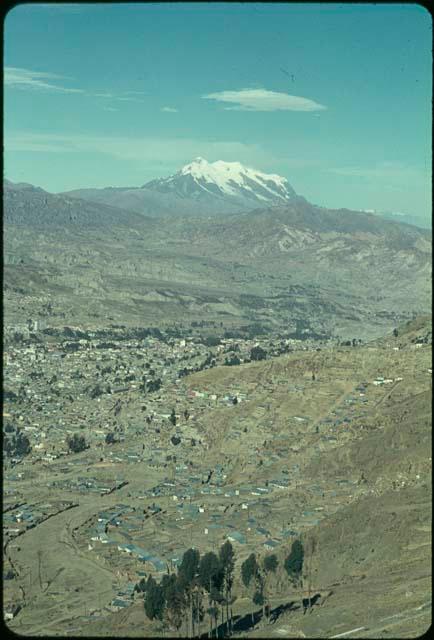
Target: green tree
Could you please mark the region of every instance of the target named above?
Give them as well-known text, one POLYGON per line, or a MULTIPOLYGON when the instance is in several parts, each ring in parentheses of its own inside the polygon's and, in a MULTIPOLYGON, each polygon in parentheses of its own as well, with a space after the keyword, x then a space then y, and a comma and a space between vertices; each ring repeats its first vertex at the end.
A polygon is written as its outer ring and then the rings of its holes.
POLYGON ((200 584, 196 583, 193 593, 193 620, 195 625, 195 629, 194 636, 200 637, 201 634, 200 629, 201 622, 203 621, 205 612, 203 605, 203 590, 200 584))
POLYGON ((144 603, 145 613, 150 620, 158 619, 159 620, 163 620, 163 616, 165 604, 164 590, 163 590, 162 586, 157 584, 154 578, 150 577, 147 582, 144 603))
POLYGON ((256 346, 251 349, 250 354, 250 359, 253 361, 257 361, 265 359, 267 355, 267 353, 264 349, 259 346, 256 346))
POLYGON ((178 632, 182 624, 186 607, 186 603, 184 589, 177 576, 174 574, 166 575, 162 579, 161 584, 164 594, 166 606, 165 607, 165 617, 167 622, 171 628, 178 632))
POLYGON ((90 398, 93 399, 94 399, 102 395, 103 394, 103 390, 99 384, 98 384, 90 390, 90 398))
POLYGON ((135 586, 134 591, 138 593, 143 593, 143 595, 146 591, 147 583, 145 579, 146 578, 141 578, 141 579, 135 586))
POLYGON ((258 566, 258 570, 255 577, 255 584, 256 590, 253 596, 253 603, 262 606, 262 620, 266 619, 265 618, 265 613, 266 601, 265 590, 266 586, 264 573, 258 566))
POLYGON ((295 587, 302 586, 302 575, 304 556, 304 551, 302 542, 296 539, 292 545, 291 550, 284 563, 284 567, 288 575, 291 582, 295 587))
POLYGON ((213 629, 213 625, 215 625, 216 631, 216 637, 218 637, 217 623, 218 621, 218 607, 214 606, 210 606, 206 609, 206 613, 208 613, 210 620, 210 630, 208 633, 208 637, 211 638, 212 636, 213 629))
POLYGON ((263 579, 264 585, 263 594, 266 601, 267 607, 267 618, 269 615, 270 606, 269 595, 270 590, 269 587, 269 579, 271 574, 275 574, 279 563, 276 554, 265 556, 263 563, 263 568, 264 572, 263 579))
MULTIPOLYGON (((253 552, 241 565, 241 575, 243 584, 247 587, 253 582, 255 583, 255 591, 252 598, 254 603, 256 604, 254 600, 255 596, 257 592, 256 585, 259 575, 259 567, 256 556, 253 552)), ((252 625, 254 621, 254 615, 253 610, 251 615, 252 619, 252 625)))
POLYGON ((302 572, 304 555, 304 551, 302 543, 300 540, 295 540, 292 545, 291 550, 289 554, 285 560, 284 567, 291 579, 298 580, 302 572))
POLYGON ((255 605, 261 606, 263 607, 265 603, 264 597, 262 591, 260 590, 256 590, 254 593, 252 600, 255 605))
POLYGON ((74 434, 72 437, 68 436, 66 441, 68 446, 69 450, 75 453, 83 452, 87 447, 86 441, 83 435, 74 434))
POLYGON ((220 564, 223 572, 223 582, 226 610, 226 629, 230 636, 231 632, 232 610, 231 611, 231 615, 229 618, 229 607, 232 603, 232 594, 234 565, 235 563, 234 558, 235 556, 232 544, 227 540, 221 547, 219 553, 220 564))
POLYGON ((29 454, 31 450, 30 442, 27 436, 19 429, 10 436, 4 437, 4 450, 5 454, 11 457, 17 456, 22 457, 29 454))
POLYGON ((273 555, 269 555, 264 558, 264 568, 266 572, 270 573, 275 573, 278 566, 278 560, 276 554, 271 554, 273 555))
POLYGON ((315 538, 310 536, 305 543, 304 555, 306 568, 305 571, 307 580, 308 594, 308 606, 311 607, 311 595, 312 573, 312 563, 313 557, 317 547, 317 543, 315 538))
POLYGON ((108 432, 105 438, 105 443, 108 444, 113 444, 117 441, 113 432, 108 432))
POLYGON ((241 565, 241 575, 243 584, 247 587, 250 585, 252 578, 254 578, 258 569, 256 557, 253 552, 241 565))
POLYGON ((162 383, 160 378, 159 378, 155 380, 149 380, 147 383, 146 388, 149 393, 150 393, 158 391, 161 387, 162 383))
POLYGON ((200 554, 198 550, 193 548, 190 548, 184 553, 181 564, 178 569, 179 583, 185 594, 190 613, 189 618, 189 626, 191 630, 191 635, 194 635, 194 619, 193 608, 194 593, 198 583, 199 577, 200 554))
POLYGON ((199 569, 199 581, 201 586, 208 594, 209 606, 207 610, 210 618, 210 627, 208 636, 212 637, 212 621, 216 619, 216 614, 218 617, 218 610, 215 605, 221 600, 221 591, 224 580, 224 573, 219 559, 214 552, 208 552, 201 558, 199 569))

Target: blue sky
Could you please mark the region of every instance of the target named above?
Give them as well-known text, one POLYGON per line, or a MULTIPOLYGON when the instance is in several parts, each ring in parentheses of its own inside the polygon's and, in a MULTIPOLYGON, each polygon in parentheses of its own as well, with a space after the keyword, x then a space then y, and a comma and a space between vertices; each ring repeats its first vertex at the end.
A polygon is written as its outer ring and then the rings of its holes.
POLYGON ((143 4, 17 5, 6 17, 4 29, 5 65, 5 176, 12 180, 30 182, 54 192, 83 187, 138 186, 153 178, 168 175, 198 156, 213 160, 238 161, 258 169, 286 176, 298 193, 323 206, 401 211, 427 220, 431 215, 431 15, 419 5, 157 3, 143 4))

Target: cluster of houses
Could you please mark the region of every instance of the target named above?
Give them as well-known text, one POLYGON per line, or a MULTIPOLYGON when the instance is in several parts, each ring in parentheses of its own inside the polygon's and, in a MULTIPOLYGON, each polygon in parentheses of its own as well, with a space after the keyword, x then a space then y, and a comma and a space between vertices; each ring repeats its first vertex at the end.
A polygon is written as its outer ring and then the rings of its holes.
POLYGON ((4 507, 3 514, 3 535, 4 543, 24 533, 50 517, 72 507, 76 503, 59 499, 49 503, 37 503, 33 504, 26 501, 10 504, 4 507))
MULTIPOLYGON (((133 414, 138 430, 142 429, 146 418, 152 428, 167 424, 173 408, 183 399, 185 406, 201 411, 217 404, 228 406, 245 401, 246 393, 234 391, 219 395, 207 390, 190 389, 179 379, 179 363, 187 361, 193 366, 201 362, 209 350, 205 345, 173 339, 170 344, 148 336, 142 341, 135 340, 125 341, 118 345, 98 340, 90 341, 82 339, 67 342, 41 341, 23 345, 9 344, 4 352, 6 417, 26 433, 32 445, 31 458, 49 463, 68 453, 67 438, 77 431, 86 438, 88 444, 101 446, 108 431, 127 421, 130 430, 133 414), (132 402, 146 403, 145 414, 137 416, 137 406, 130 416, 121 411, 121 406, 132 402), (146 391, 146 386, 157 380, 161 386, 154 393, 146 391), (68 348, 72 343, 76 348, 68 348)), ((138 461, 137 450, 129 453, 129 462, 138 461)), ((154 438, 153 449, 157 448, 159 438, 154 438)), ((125 434, 119 433, 116 440, 122 441, 125 434)))
MULTIPOLYGON (((113 611, 133 603, 134 586, 141 575, 161 574, 178 566, 186 549, 192 546, 202 549, 214 549, 227 539, 237 547, 239 558, 253 550, 270 551, 284 545, 364 490, 353 478, 314 483, 303 475, 303 465, 318 459, 351 435, 350 424, 362 419, 387 390, 382 388, 403 379, 378 375, 373 381, 360 383, 316 423, 308 401, 317 381, 298 372, 286 375, 278 366, 266 379, 242 378, 229 383, 224 381, 202 384, 179 373, 184 367, 191 370, 214 366, 209 360, 222 364, 231 351, 247 358, 248 350, 258 343, 271 351, 271 342, 226 339, 214 347, 201 343, 194 336, 161 340, 150 335, 143 339, 104 338, 96 334, 88 338, 36 341, 30 344, 9 344, 4 352, 5 420, 19 426, 29 438, 33 449, 24 460, 14 459, 4 475, 10 507, 4 514, 4 528, 9 537, 36 525, 60 506, 33 505, 19 493, 21 485, 34 477, 53 494, 94 495, 96 516, 77 530, 77 541, 82 549, 104 557, 123 577, 109 608, 113 611), (215 455, 205 456, 213 430, 213 411, 224 417, 226 433, 215 455), (290 410, 283 420, 275 418, 280 404, 271 402, 272 394, 291 396, 290 410), (75 433, 85 436, 88 448, 78 453, 68 452, 67 437, 75 433), (123 488, 119 504, 104 508, 104 497, 123 488), (143 485, 125 480, 135 475, 147 478, 143 485), (162 383, 153 392, 146 389, 147 381, 162 383), (107 434, 114 435, 111 443, 106 442, 107 434), (254 409, 247 409, 253 398, 254 409)), ((330 384, 330 393, 335 400, 341 394, 334 378, 330 384)), ((345 362, 336 364, 342 379, 347 375, 345 362)), ((330 403, 330 397, 318 402, 330 403)))

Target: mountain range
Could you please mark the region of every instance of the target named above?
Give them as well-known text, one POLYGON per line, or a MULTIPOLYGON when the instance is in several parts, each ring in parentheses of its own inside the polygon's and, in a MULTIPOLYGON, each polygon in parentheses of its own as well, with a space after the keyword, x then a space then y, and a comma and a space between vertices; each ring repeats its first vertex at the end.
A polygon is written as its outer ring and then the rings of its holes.
POLYGON ((70 191, 62 195, 77 197, 126 209, 147 215, 188 215, 192 216, 224 214, 251 210, 258 207, 282 205, 292 201, 297 195, 292 187, 286 179, 276 174, 268 174, 244 166, 238 162, 230 162, 218 161, 211 163, 199 157, 171 176, 150 181, 140 187, 92 189, 82 189, 70 191))
MULTIPOLYGON (((149 181, 139 187, 114 187, 78 189, 59 194, 117 207, 151 217, 172 216, 209 216, 250 211, 259 208, 281 206, 292 202, 305 200, 302 195, 297 194, 286 178, 276 174, 268 174, 244 166, 238 162, 215 161, 211 163, 200 157, 198 157, 170 176, 149 181)), ((426 228, 431 228, 422 219, 413 215, 390 211, 378 211, 374 209, 361 209, 361 213, 371 213, 380 218, 426 228)))
POLYGON ((101 189, 89 194, 89 190, 55 195, 28 184, 4 183, 5 310, 13 316, 22 316, 22 298, 25 294, 36 314, 42 298, 56 299, 60 309, 68 308, 71 321, 82 322, 110 317, 121 323, 150 326, 206 320, 230 328, 252 325, 284 330, 298 326, 319 334, 362 337, 381 335, 400 321, 430 310, 432 249, 431 232, 406 224, 390 221, 372 213, 321 208, 298 196, 284 179, 246 170, 237 163, 207 163, 197 160, 167 179, 157 180, 135 189, 101 189), (129 205, 130 194, 146 195, 148 215, 129 205), (250 201, 250 208, 235 211, 242 199, 250 201), (151 194, 159 205, 154 208, 147 195, 151 194), (159 206, 170 201, 173 209, 159 206))

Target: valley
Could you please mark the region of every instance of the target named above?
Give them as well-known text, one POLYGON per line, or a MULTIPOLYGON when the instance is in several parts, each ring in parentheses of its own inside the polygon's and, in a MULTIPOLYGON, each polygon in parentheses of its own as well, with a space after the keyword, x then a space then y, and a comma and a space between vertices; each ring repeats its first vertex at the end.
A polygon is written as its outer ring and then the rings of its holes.
POLYGON ((381 219, 369 213, 327 209, 312 205, 275 177, 274 196, 285 201, 243 211, 212 213, 207 196, 193 197, 206 183, 194 173, 204 162, 196 160, 171 178, 146 185, 180 201, 185 175, 195 204, 187 215, 147 216, 124 200, 102 202, 87 193, 54 195, 27 184, 6 183, 4 242, 4 498, 3 529, 5 615, 9 628, 20 635, 159 637, 172 634, 194 637, 385 637, 391 632, 415 638, 431 624, 428 597, 431 574, 431 392, 432 388, 431 237, 427 230, 381 219), (229 550, 234 555, 230 590, 201 577, 214 555, 229 550), (198 564, 189 586, 166 592, 163 610, 155 597, 169 580, 176 586, 195 553, 198 564), (244 578, 254 553, 253 581, 244 578), (300 566, 293 558, 298 544, 303 549, 300 566))
POLYGON ((2 436, 3 625, 7 636, 25 638, 183 638, 203 640, 417 638, 427 635, 432 624, 432 18, 424 4, 370 3, 89 3, 5 3, 3 88, 4 92, 2 436))
POLYGON ((432 250, 430 232, 414 227, 376 219, 374 215, 344 211, 328 211, 299 200, 285 206, 210 219, 183 217, 155 220, 101 204, 84 205, 82 201, 9 185, 6 191, 6 224, 4 236, 6 280, 4 305, 6 324, 14 324, 23 313, 54 325, 59 321, 42 310, 48 302, 67 310, 68 322, 91 325, 96 317, 100 323, 111 318, 115 323, 150 326, 154 320, 166 326, 180 322, 209 321, 227 329, 261 325, 262 330, 349 339, 363 339, 381 336, 400 322, 430 311, 430 275, 432 250), (67 218, 59 219, 58 210, 69 212, 67 218))
MULTIPOLYGON (((398 327, 397 333, 356 347, 289 341, 290 353, 260 361, 224 367, 221 346, 208 347, 196 338, 149 337, 121 340, 123 330, 101 337, 70 332, 68 338, 36 332, 22 345, 9 341, 5 350, 5 383, 11 392, 4 403, 4 421, 20 426, 32 449, 28 456, 5 458, 4 571, 14 576, 4 582, 6 602, 20 602, 20 610, 8 624, 23 635, 113 635, 114 631, 125 636, 160 635, 162 626, 144 618, 142 598, 132 590, 144 575, 160 576, 178 566, 184 551, 193 546, 203 553, 231 540, 236 554, 233 615, 238 635, 328 637, 363 626, 375 634, 393 623, 395 630, 411 621, 411 638, 429 625, 429 610, 425 608, 427 583, 430 579, 431 395, 431 319, 426 316, 398 327), (252 597, 239 578, 240 566, 252 551, 260 555, 275 553, 280 565, 269 586, 271 607, 276 612, 267 623, 258 610, 251 625, 252 597), (289 585, 281 564, 294 539, 301 539, 307 550, 312 539, 316 549, 305 569, 304 588, 322 595, 306 616, 300 607, 300 592, 289 585), (209 352, 217 363, 179 379, 178 367, 202 362, 209 352), (67 441, 73 434, 85 436, 87 449, 77 453, 68 450, 67 441), (156 392, 150 383, 158 377, 162 379, 156 392)), ((233 351, 235 341, 227 340, 223 351, 233 351)))

